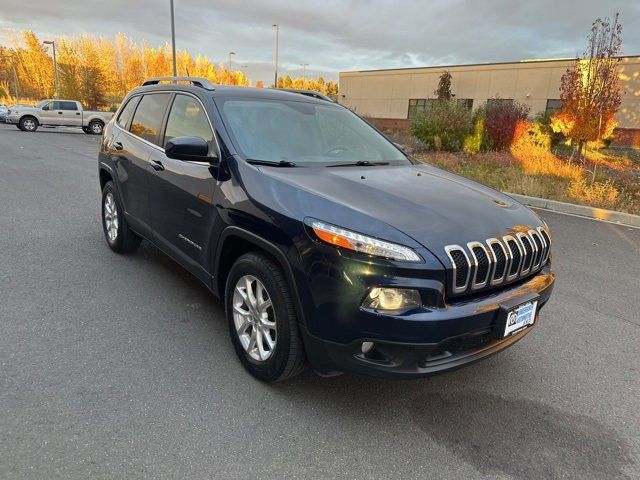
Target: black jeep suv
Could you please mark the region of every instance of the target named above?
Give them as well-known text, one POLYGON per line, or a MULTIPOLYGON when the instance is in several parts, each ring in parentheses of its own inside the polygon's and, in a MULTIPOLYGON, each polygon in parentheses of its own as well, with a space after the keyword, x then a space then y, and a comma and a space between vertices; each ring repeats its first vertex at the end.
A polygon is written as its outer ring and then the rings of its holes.
POLYGON ((550 268, 550 232, 540 217, 504 194, 414 160, 366 122, 339 104, 291 92, 265 89, 214 86, 204 79, 171 77, 149 80, 129 93, 103 134, 99 156, 99 173, 104 234, 109 247, 117 253, 134 252, 143 237, 191 272, 224 302, 231 339, 241 361, 251 374, 270 383, 299 373, 308 362, 320 374, 351 372, 389 377, 419 377, 466 365, 502 350, 527 335, 550 296, 555 278, 550 268))

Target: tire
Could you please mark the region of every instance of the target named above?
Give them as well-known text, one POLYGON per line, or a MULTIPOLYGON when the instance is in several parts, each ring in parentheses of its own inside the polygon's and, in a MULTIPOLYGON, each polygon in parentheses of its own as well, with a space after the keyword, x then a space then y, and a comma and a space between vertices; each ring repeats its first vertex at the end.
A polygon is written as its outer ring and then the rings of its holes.
POLYGON ((259 380, 269 383, 285 380, 302 372, 307 366, 303 347, 298 328, 298 323, 290 291, 283 272, 272 260, 257 251, 240 256, 233 265, 227 278, 225 293, 225 309, 232 343, 240 361, 249 373, 259 380), (257 283, 251 284, 251 294, 255 299, 259 296, 270 300, 271 306, 262 311, 258 308, 254 310, 263 314, 251 315, 248 305, 249 299, 247 280, 252 278, 261 283, 264 292, 260 295, 257 283), (264 350, 271 350, 268 358, 255 358, 263 356, 258 346, 261 341, 264 350), (271 349, 268 340, 275 337, 275 344, 271 349), (253 350, 251 346, 252 338, 255 338, 253 350), (274 327, 266 326, 268 320, 274 327), (237 308, 245 313, 239 314, 237 308), (245 295, 241 295, 243 287, 245 295), (241 288, 239 293, 236 287, 241 288), (243 328, 248 322, 249 326, 243 328))
POLYGON ((141 242, 141 238, 128 227, 120 199, 116 189, 112 181, 105 183, 102 194, 102 223, 104 235, 108 245, 114 252, 121 253, 130 253, 137 250, 141 242), (115 224, 115 235, 113 228, 115 224))
POLYGON ((104 123, 98 120, 95 120, 91 121, 88 127, 90 134, 97 135, 102 135, 103 130, 104 126, 104 123))
POLYGON ((90 129, 88 128, 90 127, 83 126, 82 128, 83 132, 87 134, 91 134, 92 133, 90 129))
POLYGON ((38 122, 36 118, 31 116, 26 116, 21 118, 18 125, 21 130, 28 132, 35 132, 39 126, 38 122))

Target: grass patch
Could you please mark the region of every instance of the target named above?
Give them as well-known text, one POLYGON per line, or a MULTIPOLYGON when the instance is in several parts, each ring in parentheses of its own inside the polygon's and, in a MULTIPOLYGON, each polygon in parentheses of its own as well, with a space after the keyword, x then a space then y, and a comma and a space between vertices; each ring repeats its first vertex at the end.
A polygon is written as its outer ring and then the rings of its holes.
POLYGON ((553 156, 542 158, 527 156, 522 161, 510 152, 491 152, 472 155, 464 153, 423 152, 413 154, 417 159, 468 178, 501 191, 614 210, 640 215, 640 165, 625 152, 626 158, 611 158, 615 155, 598 152, 602 155, 606 155, 608 164, 617 166, 624 163, 624 167, 612 168, 603 162, 599 164, 594 175, 590 163, 583 165, 569 164, 563 159, 553 156))

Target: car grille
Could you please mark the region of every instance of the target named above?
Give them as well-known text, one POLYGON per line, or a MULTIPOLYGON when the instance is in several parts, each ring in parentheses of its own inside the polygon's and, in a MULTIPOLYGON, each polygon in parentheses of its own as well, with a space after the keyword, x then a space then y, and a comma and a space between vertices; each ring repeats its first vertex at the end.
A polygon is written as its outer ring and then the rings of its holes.
POLYGON ((454 272, 451 276, 451 291, 455 296, 487 287, 514 281, 540 270, 548 261, 550 250, 550 236, 548 231, 544 226, 539 228, 504 236, 500 239, 496 238, 487 239, 484 243, 476 241, 467 243, 466 248, 459 245, 451 245, 444 247, 454 272))

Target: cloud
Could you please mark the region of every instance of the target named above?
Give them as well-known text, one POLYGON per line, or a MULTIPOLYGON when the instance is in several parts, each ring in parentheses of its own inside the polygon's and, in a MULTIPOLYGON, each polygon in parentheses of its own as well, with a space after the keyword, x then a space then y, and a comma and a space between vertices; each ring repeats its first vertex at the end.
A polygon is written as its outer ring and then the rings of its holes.
MULTIPOLYGON (((175 0, 177 47, 195 54, 202 54, 217 62, 226 62, 228 51, 236 51, 235 65, 249 65, 245 70, 252 79, 271 82, 273 73, 274 39, 273 23, 280 23, 280 72, 300 75, 300 64, 308 63, 307 73, 337 80, 338 71, 351 70, 519 60, 528 58, 571 57, 584 50, 590 23, 597 17, 610 16, 619 10, 623 26, 624 50, 626 54, 640 54, 640 30, 633 27, 640 24, 640 4, 636 0, 608 2, 586 0, 579 3, 545 0, 522 2, 507 0, 478 1, 468 0, 401 0, 326 0, 322 2, 272 0, 268 2, 255 0, 175 0)), ((3 0, 0 28, 31 29, 41 36, 85 34, 110 36, 120 31, 139 41, 143 39, 152 45, 161 45, 170 40, 169 0, 103 0, 99 1, 3 0)))

